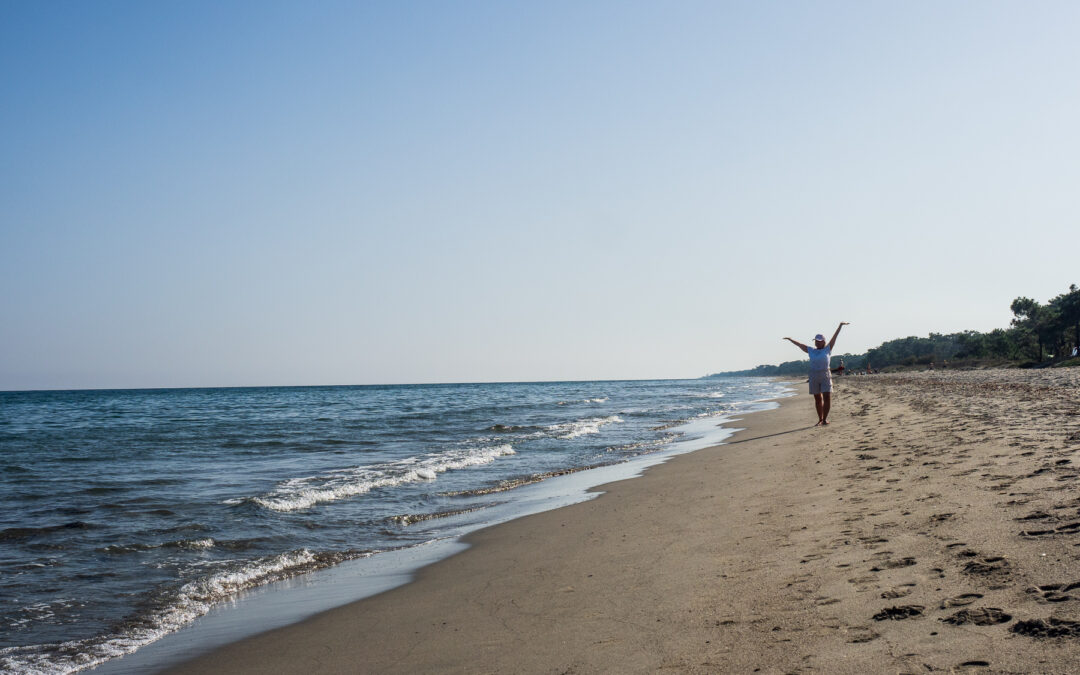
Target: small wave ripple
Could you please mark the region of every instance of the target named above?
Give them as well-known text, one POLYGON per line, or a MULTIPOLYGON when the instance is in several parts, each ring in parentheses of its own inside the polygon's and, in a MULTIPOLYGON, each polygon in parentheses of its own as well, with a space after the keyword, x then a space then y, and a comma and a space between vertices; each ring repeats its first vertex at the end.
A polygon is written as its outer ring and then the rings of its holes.
POLYGON ((114 554, 134 553, 163 548, 169 548, 193 550, 207 550, 213 548, 217 542, 212 538, 203 538, 201 539, 186 539, 154 544, 139 543, 127 544, 114 544, 96 549, 99 553, 114 554))
MULTIPOLYGON (((603 403, 608 401, 609 397, 605 396, 601 397, 587 398, 581 400, 580 399, 580 403, 603 403)), ((579 401, 560 400, 556 404, 561 406, 574 404, 579 402, 579 401)))

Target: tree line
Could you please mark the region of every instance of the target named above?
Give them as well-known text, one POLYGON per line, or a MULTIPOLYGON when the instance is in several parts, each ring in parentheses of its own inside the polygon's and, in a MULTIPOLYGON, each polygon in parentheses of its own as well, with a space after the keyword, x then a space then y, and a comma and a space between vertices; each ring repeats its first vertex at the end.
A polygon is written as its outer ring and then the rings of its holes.
MULTIPOLYGON (((933 364, 944 366, 999 365, 1037 366, 1055 364, 1080 365, 1080 359, 1073 354, 1080 349, 1080 289, 1073 283, 1067 291, 1042 304, 1030 298, 1018 297, 1009 305, 1014 317, 1007 328, 1000 328, 984 333, 971 330, 948 334, 931 333, 926 337, 911 336, 887 341, 863 354, 845 354, 833 357, 832 366, 837 368, 842 358, 846 369, 857 370, 929 366, 933 364)), ((742 375, 805 375, 809 362, 805 359, 773 365, 761 365, 747 370, 718 373, 706 377, 742 375)))

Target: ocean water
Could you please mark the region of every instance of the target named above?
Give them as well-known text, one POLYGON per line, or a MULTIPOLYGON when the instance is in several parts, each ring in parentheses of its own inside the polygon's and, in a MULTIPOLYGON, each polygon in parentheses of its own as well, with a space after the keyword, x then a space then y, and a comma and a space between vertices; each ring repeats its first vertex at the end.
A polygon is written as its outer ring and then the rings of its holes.
POLYGON ((160 639, 245 590, 355 559, 429 542, 459 532, 462 518, 482 527, 486 509, 515 499, 515 489, 555 476, 662 452, 685 440, 689 422, 715 418, 719 423, 784 393, 782 384, 760 377, 693 380, 38 392, 0 392, 0 672, 67 673, 94 666, 160 639))

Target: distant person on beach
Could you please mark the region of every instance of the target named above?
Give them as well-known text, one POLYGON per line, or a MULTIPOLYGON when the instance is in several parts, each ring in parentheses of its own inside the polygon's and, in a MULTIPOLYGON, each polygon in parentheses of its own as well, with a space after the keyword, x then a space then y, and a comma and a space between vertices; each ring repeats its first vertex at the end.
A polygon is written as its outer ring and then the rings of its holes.
POLYGON ((830 424, 827 420, 831 405, 831 393, 832 385, 830 365, 831 352, 842 327, 850 324, 842 321, 837 328, 831 340, 826 344, 823 334, 816 335, 814 339, 815 347, 809 347, 789 337, 782 338, 792 343, 808 354, 810 359, 809 378, 809 389, 814 398, 819 420, 816 426, 830 424))
POLYGON ((835 373, 839 376, 843 376, 845 371, 845 364, 843 359, 841 356, 839 366, 831 371, 835 373))

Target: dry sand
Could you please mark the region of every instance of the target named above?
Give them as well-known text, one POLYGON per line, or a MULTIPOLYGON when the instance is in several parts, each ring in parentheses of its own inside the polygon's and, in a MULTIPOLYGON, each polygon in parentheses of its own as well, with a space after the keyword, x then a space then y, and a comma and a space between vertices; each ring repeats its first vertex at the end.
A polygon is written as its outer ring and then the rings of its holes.
POLYGON ((472 549, 424 569, 412 584, 219 649, 170 673, 592 673, 596 672, 867 673, 983 672, 1070 673, 1080 669, 1080 600, 1080 369, 1051 371, 980 371, 844 378, 837 386, 830 426, 815 429, 812 399, 802 391, 773 411, 747 416, 730 444, 678 457, 639 478, 603 486, 600 499, 494 526, 469 536, 472 549))

